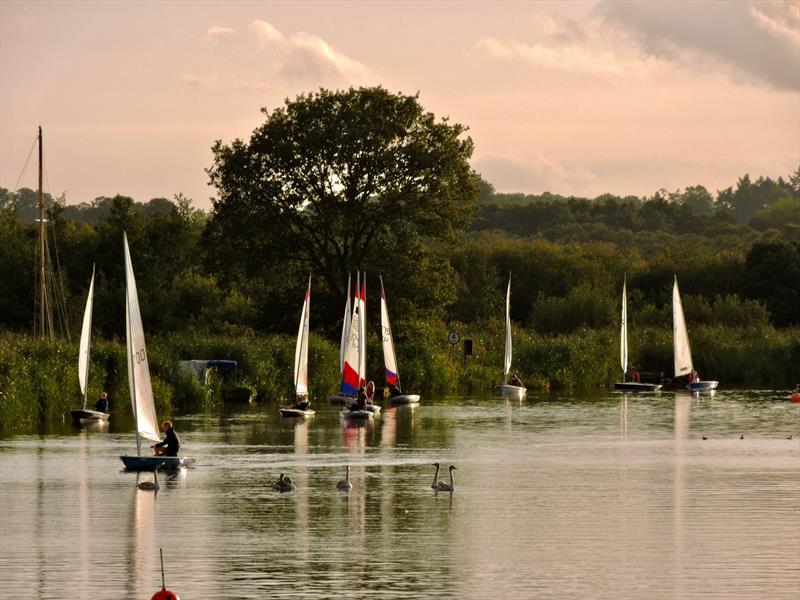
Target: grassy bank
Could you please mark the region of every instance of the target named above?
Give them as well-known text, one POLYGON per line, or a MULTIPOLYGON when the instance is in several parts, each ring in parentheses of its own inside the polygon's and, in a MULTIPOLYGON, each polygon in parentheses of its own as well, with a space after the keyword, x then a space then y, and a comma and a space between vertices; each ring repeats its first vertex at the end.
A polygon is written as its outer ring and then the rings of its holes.
MULTIPOLYGON (((221 402, 224 381, 213 371, 208 387, 177 366, 178 359, 236 359, 235 383, 250 389, 261 401, 291 397, 295 339, 290 336, 232 336, 173 335, 148 339, 149 361, 158 414, 167 415, 174 411, 209 411, 221 402)), ((488 393, 500 379, 505 335, 501 321, 491 321, 476 325, 452 325, 406 322, 395 325, 395 342, 403 389, 427 394, 488 393), (455 360, 447 340, 447 330, 458 329, 462 339, 472 339, 474 353, 464 361, 459 344, 455 360)), ((27 336, 5 333, 0 334, 0 429, 12 429, 65 419, 82 402, 77 381, 77 345, 60 342, 53 344, 36 341, 27 336)), ((736 328, 709 325, 692 328, 691 334, 694 362, 702 377, 717 379, 725 386, 788 387, 800 380, 800 329, 736 328)), ((583 330, 567 335, 547 336, 515 328, 513 365, 530 389, 607 388, 620 376, 617 329, 583 330)), ((88 397, 93 401, 103 389, 113 398, 115 412, 130 414, 125 345, 118 341, 96 341, 93 345, 88 397)), ((668 378, 672 371, 672 337, 668 329, 643 327, 629 333, 630 358, 641 371, 663 372, 668 378)), ((320 401, 338 388, 338 345, 312 334, 309 355, 310 380, 312 396, 320 401)), ((368 335, 368 374, 377 381, 382 381, 383 366, 378 335, 368 335)))

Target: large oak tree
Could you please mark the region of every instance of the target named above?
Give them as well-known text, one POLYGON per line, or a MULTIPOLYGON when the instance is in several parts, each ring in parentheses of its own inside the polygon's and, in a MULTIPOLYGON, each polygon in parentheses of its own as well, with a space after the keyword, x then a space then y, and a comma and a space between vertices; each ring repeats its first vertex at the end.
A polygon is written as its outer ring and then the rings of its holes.
POLYGON ((208 231, 210 249, 230 277, 286 280, 287 274, 303 286, 302 272, 312 272, 324 280, 329 300, 338 303, 344 299, 348 272, 366 268, 374 270, 390 267, 403 272, 405 291, 414 275, 411 263, 430 266, 422 243, 424 239, 451 240, 469 221, 479 190, 479 179, 468 163, 474 148, 464 126, 439 119, 422 107, 417 96, 390 93, 381 87, 336 91, 322 90, 286 101, 283 107, 261 110, 267 117, 247 141, 236 139, 229 146, 218 140, 213 147, 214 163, 208 172, 217 192, 208 231))

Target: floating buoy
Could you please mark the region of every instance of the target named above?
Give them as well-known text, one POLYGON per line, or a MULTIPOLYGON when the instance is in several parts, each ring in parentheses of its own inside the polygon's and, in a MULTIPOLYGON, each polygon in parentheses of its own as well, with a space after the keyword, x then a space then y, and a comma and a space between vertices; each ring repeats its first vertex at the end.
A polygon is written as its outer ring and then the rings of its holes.
POLYGON ((796 403, 800 403, 800 392, 794 392, 791 397, 791 402, 796 403))
POLYGON ((175 593, 165 588, 164 576, 163 557, 163 549, 160 548, 161 569, 162 581, 162 589, 152 596, 151 600, 180 600, 180 597, 175 593))
POLYGON ((152 596, 151 600, 180 600, 179 596, 170 590, 163 589, 158 592, 153 596, 152 596))

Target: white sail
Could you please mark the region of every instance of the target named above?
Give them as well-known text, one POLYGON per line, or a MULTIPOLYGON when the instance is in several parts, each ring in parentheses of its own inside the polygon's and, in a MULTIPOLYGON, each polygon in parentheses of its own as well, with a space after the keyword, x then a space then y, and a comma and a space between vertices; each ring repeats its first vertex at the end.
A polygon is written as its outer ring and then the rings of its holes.
POLYGON ((361 292, 359 298, 360 327, 359 332, 359 376, 360 384, 366 384, 366 295, 366 272, 364 272, 361 284, 361 292))
POLYGON ((693 371, 693 367, 688 335, 677 281, 677 277, 675 277, 673 289, 673 321, 674 343, 674 364, 675 376, 687 375, 693 371))
POLYGON ((303 305, 298 333, 294 366, 294 372, 295 392, 297 396, 308 396, 308 352, 309 330, 310 302, 310 297, 311 277, 309 277, 309 281, 303 305))
POLYGON ((355 395, 359 387, 359 374, 360 352, 359 340, 360 336, 360 317, 359 313, 360 303, 358 299, 360 283, 360 275, 357 275, 356 298, 353 303, 352 316, 349 329, 347 344, 345 350, 344 363, 341 389, 343 394, 350 395, 355 395))
POLYGON ((626 288, 626 277, 623 282, 622 301, 621 323, 620 338, 620 353, 621 365, 623 373, 623 381, 628 368, 628 351, 627 328, 627 311, 626 288))
POLYGON ((511 333, 510 310, 510 301, 511 279, 509 275, 508 289, 507 287, 506 310, 506 334, 504 360, 504 382, 508 384, 508 377, 510 370, 512 359, 512 342, 511 333))
POLYGON ((380 276, 381 292, 381 307, 380 305, 381 317, 382 343, 384 360, 386 383, 399 386, 399 375, 397 367, 392 335, 382 278, 380 276))
MULTIPOLYGON (((128 363, 128 376, 131 399, 137 426, 138 435, 155 442, 160 440, 154 403, 144 336, 135 279, 126 235, 124 233, 124 247, 126 282, 126 332, 128 363)), ((137 454, 141 454, 139 438, 137 436, 137 454)))
POLYGON ((343 321, 343 324, 340 347, 340 374, 343 374, 344 370, 344 363, 347 344, 349 338, 351 317, 351 303, 350 299, 351 293, 351 283, 350 274, 348 274, 348 281, 347 298, 343 321))
POLYGON ((78 373, 80 388, 83 395, 83 408, 85 411, 87 400, 89 367, 90 363, 89 356, 90 350, 91 330, 93 306, 93 295, 95 272, 93 265, 93 271, 90 283, 84 315, 79 348, 78 367, 78 373))

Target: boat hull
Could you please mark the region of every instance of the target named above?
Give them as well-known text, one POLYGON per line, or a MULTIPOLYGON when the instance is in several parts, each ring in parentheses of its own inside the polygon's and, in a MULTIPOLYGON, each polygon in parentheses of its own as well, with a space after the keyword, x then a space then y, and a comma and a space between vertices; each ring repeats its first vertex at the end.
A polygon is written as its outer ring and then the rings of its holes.
POLYGON ((512 398, 521 399, 526 395, 527 389, 521 386, 517 386, 506 384, 502 384, 497 386, 497 391, 499 396, 507 398, 512 398))
POLYGON ((369 411, 376 415, 380 413, 381 411, 381 406, 374 404, 368 404, 366 408, 369 411))
POLYGON ((615 389, 621 391, 627 391, 650 392, 658 391, 662 388, 662 384, 656 384, 637 382, 618 382, 614 384, 615 389))
POLYGON ((85 423, 88 422, 107 421, 111 413, 108 413, 85 409, 71 410, 72 421, 85 423))
POLYGON ((290 408, 280 408, 279 410, 281 417, 298 418, 306 418, 315 415, 315 411, 310 409, 308 410, 302 410, 288 407, 290 408))
POLYGON ((341 412, 342 418, 349 420, 355 420, 360 421, 367 420, 373 418, 375 414, 371 411, 367 410, 345 410, 341 412))
POLYGON ((136 472, 147 471, 152 471, 159 466, 165 470, 173 470, 181 468, 187 468, 194 465, 196 459, 189 457, 146 456, 129 456, 125 455, 120 457, 124 465, 126 471, 132 471, 136 472))
POLYGON ((708 391, 717 389, 719 382, 717 381, 696 381, 688 384, 686 387, 689 391, 694 392, 708 391))
POLYGON ((405 394, 390 398, 390 405, 406 405, 419 403, 420 399, 420 395, 416 394, 405 394))

